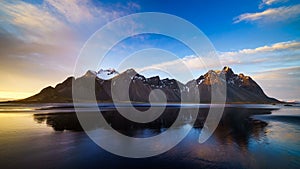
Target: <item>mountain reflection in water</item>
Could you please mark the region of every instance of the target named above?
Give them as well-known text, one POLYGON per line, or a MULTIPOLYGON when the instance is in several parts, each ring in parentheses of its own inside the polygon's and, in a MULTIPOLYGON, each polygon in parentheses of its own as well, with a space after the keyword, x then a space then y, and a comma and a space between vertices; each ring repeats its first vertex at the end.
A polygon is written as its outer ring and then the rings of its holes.
MULTIPOLYGON (((271 109, 255 109, 233 108, 226 108, 223 114, 223 116, 219 124, 219 125, 214 133, 214 137, 221 143, 223 143, 229 140, 244 148, 247 147, 248 141, 251 136, 259 141, 261 135, 263 135, 266 131, 263 129, 269 124, 261 120, 250 118, 251 115, 260 114, 271 114, 271 109)), ((115 110, 106 111, 102 113, 107 121, 113 128, 117 130, 121 133, 133 137, 149 137, 157 135, 166 130, 170 127, 175 120, 178 114, 179 108, 167 108, 164 112, 159 118, 152 122, 148 123, 138 123, 130 121, 126 119, 115 110)), ((75 112, 70 113, 61 113, 39 114, 34 114, 34 119, 37 123, 41 123, 45 122, 47 125, 52 127, 56 131, 62 131, 66 130, 75 131, 83 131, 75 112)), ((195 120, 194 129, 201 130, 207 114, 209 109, 200 109, 199 114, 196 121, 195 120)), ((93 129, 100 128, 104 128, 104 124, 95 124, 93 129)), ((188 123, 187 121, 183 121, 182 125, 188 123)), ((96 114, 90 114, 92 116, 96 114)))

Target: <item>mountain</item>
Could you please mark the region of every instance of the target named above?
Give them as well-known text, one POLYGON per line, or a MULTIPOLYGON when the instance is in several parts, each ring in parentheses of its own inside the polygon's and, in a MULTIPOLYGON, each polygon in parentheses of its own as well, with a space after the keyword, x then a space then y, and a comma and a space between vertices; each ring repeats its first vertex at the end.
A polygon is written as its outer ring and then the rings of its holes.
POLYGON ((113 69, 96 71, 87 70, 86 74, 79 78, 69 77, 63 82, 55 86, 54 88, 50 86, 45 88, 39 93, 26 99, 20 100, 17 102, 32 103, 63 102, 72 102, 72 86, 75 85, 75 89, 82 93, 81 101, 89 101, 85 96, 86 93, 90 93, 94 94, 98 102, 112 102, 112 94, 114 97, 114 101, 125 102, 131 101, 136 102, 149 102, 149 97, 150 93, 152 101, 157 102, 161 102, 162 96, 159 92, 152 92, 155 89, 159 89, 164 92, 168 102, 180 102, 182 99, 188 102, 205 103, 210 103, 212 97, 211 93, 214 88, 217 94, 226 94, 226 103, 279 103, 279 101, 273 98, 268 97, 263 91, 261 87, 250 77, 242 74, 237 75, 232 70, 232 69, 226 66, 221 70, 216 71, 212 70, 201 76, 184 84, 174 79, 162 79, 158 76, 147 78, 139 74, 133 69, 129 69, 124 72, 120 73, 113 69), (104 72, 109 78, 105 79, 101 78, 104 72), (88 84, 92 83, 96 84, 94 90, 88 84), (123 86, 128 82, 128 90, 123 86), (221 90, 223 85, 226 85, 225 91, 221 90), (114 90, 111 90, 113 86, 114 90), (197 95, 198 91, 200 94, 197 95))
POLYGON ((250 77, 243 74, 242 73, 238 75, 233 72, 231 68, 226 66, 220 71, 216 71, 210 70, 204 75, 199 77, 196 81, 197 82, 200 95, 200 102, 210 102, 211 98, 210 94, 212 85, 222 85, 222 83, 226 83, 226 102, 229 103, 278 103, 279 101, 273 98, 268 97, 263 91, 261 87, 250 77))

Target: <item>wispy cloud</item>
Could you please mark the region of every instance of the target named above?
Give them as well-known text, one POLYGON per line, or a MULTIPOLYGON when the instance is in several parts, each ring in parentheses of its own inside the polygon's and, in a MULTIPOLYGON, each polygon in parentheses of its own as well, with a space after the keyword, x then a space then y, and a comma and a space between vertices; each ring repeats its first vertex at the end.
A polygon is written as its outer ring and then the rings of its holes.
POLYGON ((280 68, 272 69, 267 71, 261 72, 254 72, 255 75, 253 76, 257 79, 273 80, 277 80, 282 79, 280 80, 287 79, 291 79, 295 78, 300 80, 300 68, 299 66, 295 66, 295 67, 284 68, 280 68))
POLYGON ((273 65, 277 64, 278 67, 282 66, 286 66, 285 63, 289 63, 294 61, 295 64, 297 64, 296 61, 300 59, 300 42, 296 41, 287 41, 285 42, 281 42, 255 48, 251 48, 243 49, 236 51, 219 52, 219 57, 223 65, 249 65, 256 64, 258 67, 260 63, 260 65, 265 67, 269 65, 273 65))
POLYGON ((269 6, 274 4, 287 2, 289 0, 262 0, 261 4, 258 6, 261 8, 265 6, 269 6))
POLYGON ((300 12, 300 5, 293 5, 295 6, 282 7, 276 8, 272 8, 265 10, 261 12, 253 13, 248 13, 242 14, 235 18, 234 19, 234 23, 238 23, 243 21, 247 21, 251 22, 256 21, 263 21, 270 22, 283 21, 289 19, 295 18, 299 16, 300 12))
POLYGON ((184 63, 189 69, 196 70, 204 70, 208 67, 217 67, 220 65, 228 65, 251 64, 255 63, 278 62, 286 60, 294 59, 300 59, 300 42, 296 41, 288 41, 286 42, 281 42, 270 45, 249 49, 244 49, 236 51, 223 52, 219 52, 219 61, 215 60, 215 57, 211 57, 212 60, 210 61, 210 57, 206 57, 204 62, 201 61, 201 57, 196 57, 198 56, 192 55, 186 56, 180 59, 175 60, 161 63, 159 64, 151 65, 151 67, 163 69, 180 69, 184 63), (209 64, 211 65, 206 65, 208 59, 208 63, 215 63, 215 65, 209 64), (285 58, 280 57, 284 54, 285 58), (204 64, 198 64, 202 63, 204 64))
POLYGON ((5 2, 5 1, 1 3, 0 10, 2 14, 1 17, 2 22, 1 25, 2 28, 12 35, 22 40, 30 43, 31 42, 48 43, 52 41, 57 38, 64 36, 64 37, 68 37, 72 31, 67 25, 52 15, 49 11, 45 10, 39 6, 34 5, 20 1, 21 2, 5 2))
POLYGON ((38 41, 42 43, 54 41, 57 43, 57 39, 63 40, 64 39, 69 39, 70 36, 75 37, 83 33, 75 29, 79 27, 83 27, 87 30, 91 27, 95 29, 94 31, 109 21, 132 12, 134 10, 139 8, 138 4, 130 3, 125 7, 118 5, 111 7, 105 7, 98 3, 96 7, 91 0, 46 0, 41 4, 33 4, 20 1, 1 1, 0 10, 1 27, 9 33, 25 40, 38 41))
POLYGON ((282 68, 272 69, 267 71, 261 72, 255 72, 252 77, 262 86, 265 92, 273 97, 284 100, 286 101, 291 99, 292 98, 295 100, 300 100, 300 85, 299 87, 300 81, 300 67, 298 66, 294 66, 296 67, 282 68))
POLYGON ((45 71, 45 69, 60 71, 62 72, 60 64, 69 65, 66 60, 70 60, 72 54, 76 55, 76 34, 74 30, 65 23, 59 19, 48 10, 44 8, 43 9, 41 4, 35 5, 20 1, 11 2, 7 1, 2 1, 0 7, 1 14, 0 39, 0 49, 1 61, 0 65, 3 69, 2 73, 16 73, 16 70, 11 67, 11 65, 17 65, 29 76, 33 73, 45 71), (59 64, 54 62, 57 58, 61 60, 59 64), (48 65, 47 69, 45 65, 48 65))
POLYGON ((97 8, 89 8, 89 1, 85 0, 67 0, 69 1, 63 0, 45 0, 45 4, 50 6, 54 8, 70 22, 78 23, 86 20, 90 20, 93 18, 93 14, 98 12, 97 8))
POLYGON ((73 68, 79 51, 85 40, 95 31, 109 21, 130 13, 139 8, 137 4, 131 3, 123 5, 117 4, 113 4, 106 6, 99 2, 95 3, 91 0, 46 0, 39 3, 31 3, 22 1, 4 0, 0 2, 0 52, 1 60, 0 64, 1 70, 0 75, 0 79, 5 79, 0 84, 0 89, 15 92, 28 92, 35 93, 46 85, 54 85, 68 76, 73 73, 73 68))
POLYGON ((128 11, 137 10, 141 7, 137 4, 132 2, 128 2, 125 7, 118 4, 112 4, 113 8, 108 8, 99 3, 97 3, 97 7, 91 0, 45 0, 44 5, 48 8, 53 9, 61 16, 69 22, 72 23, 91 22, 95 22, 95 21, 103 23, 108 21, 119 17, 128 13, 128 11))
POLYGON ((221 53, 221 57, 225 57, 232 56, 248 54, 256 54, 265 52, 269 52, 283 50, 291 50, 300 49, 300 42, 294 41, 288 41, 286 42, 281 42, 273 44, 268 46, 268 45, 251 49, 243 49, 238 51, 230 52, 225 52, 221 53))

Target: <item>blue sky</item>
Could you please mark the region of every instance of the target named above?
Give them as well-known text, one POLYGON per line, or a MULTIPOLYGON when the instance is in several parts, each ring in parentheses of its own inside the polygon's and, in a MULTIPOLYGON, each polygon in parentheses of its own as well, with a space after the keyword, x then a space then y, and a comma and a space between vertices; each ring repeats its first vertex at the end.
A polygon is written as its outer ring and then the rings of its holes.
MULTIPOLYGON (((178 16, 190 22, 199 28, 207 36, 214 46, 219 56, 222 65, 228 65, 237 73, 243 73, 252 77, 259 83, 268 95, 285 100, 300 100, 300 17, 300 2, 295 0, 246 0, 242 1, 234 0, 223 1, 215 0, 193 0, 189 1, 153 0, 126 1, 106 0, 102 1, 92 0, 35 0, 17 1, 5 0, 0 2, 0 44, 1 68, 0 77, 1 81, 0 88, 0 99, 17 98, 26 97, 35 93, 49 85, 53 86, 73 74, 74 68, 80 49, 89 37, 97 30, 109 22, 120 17, 139 12, 162 12, 178 16)), ((155 35, 141 35, 136 37, 128 38, 117 45, 105 58, 105 67, 115 67, 118 61, 136 51, 149 48, 160 48, 171 52, 186 62, 196 74, 207 72, 197 65, 193 65, 194 54, 188 48, 172 38, 155 35)), ((175 66, 171 60, 169 64, 161 63, 155 66, 164 67, 168 65, 175 66)), ((143 56, 147 58, 151 60, 151 56, 143 56)))

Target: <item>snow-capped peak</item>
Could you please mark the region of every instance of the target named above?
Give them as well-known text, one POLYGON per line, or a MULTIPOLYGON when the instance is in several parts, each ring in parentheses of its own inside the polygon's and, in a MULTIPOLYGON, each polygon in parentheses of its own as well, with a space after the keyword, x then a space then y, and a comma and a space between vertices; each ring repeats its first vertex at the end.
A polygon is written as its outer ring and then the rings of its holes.
POLYGON ((119 74, 119 72, 114 69, 110 68, 111 69, 100 69, 97 73, 97 77, 101 78, 102 79, 107 80, 112 78, 119 74))

